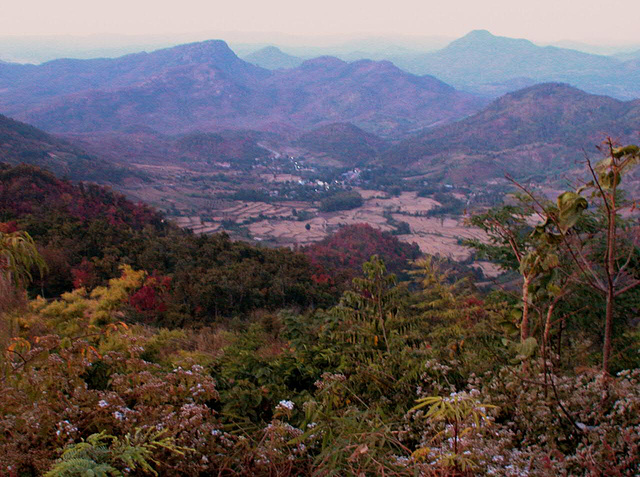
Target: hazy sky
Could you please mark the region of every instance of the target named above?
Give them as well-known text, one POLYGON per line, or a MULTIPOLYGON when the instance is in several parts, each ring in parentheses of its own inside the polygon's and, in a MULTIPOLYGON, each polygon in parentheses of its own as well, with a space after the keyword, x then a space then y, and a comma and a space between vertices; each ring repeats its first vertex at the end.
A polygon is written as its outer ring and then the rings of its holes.
POLYGON ((373 35, 399 34, 460 36, 473 29, 487 29, 498 35, 527 38, 539 41, 573 40, 605 43, 640 43, 640 0, 343 0, 63 0, 0 0, 0 33, 11 35, 44 35, 57 34, 83 35, 99 33, 136 34, 165 34, 169 33, 242 31, 247 32, 279 32, 297 35, 334 35, 338 34, 373 35))

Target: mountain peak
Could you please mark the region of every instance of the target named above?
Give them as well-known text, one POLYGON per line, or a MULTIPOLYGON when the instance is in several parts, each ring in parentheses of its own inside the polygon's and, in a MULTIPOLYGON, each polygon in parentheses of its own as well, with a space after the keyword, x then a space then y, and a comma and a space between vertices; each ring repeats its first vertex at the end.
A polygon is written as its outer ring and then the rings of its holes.
POLYGON ((506 38, 493 35, 492 33, 487 30, 478 29, 480 30, 473 30, 461 37, 454 41, 450 44, 472 44, 493 43, 497 41, 506 39, 506 38))
POLYGON ((159 51, 165 55, 171 55, 184 61, 195 62, 209 62, 226 63, 238 60, 238 58, 225 41, 221 40, 213 39, 200 42, 191 43, 161 50, 159 51))
POLYGON ((497 37, 487 30, 483 29, 477 29, 471 31, 466 35, 462 38, 475 39, 485 39, 493 38, 497 37))
POLYGON ((279 48, 273 45, 269 45, 259 50, 259 51, 263 53, 274 54, 284 54, 284 52, 279 48))
POLYGON ((475 47, 475 48, 484 46, 492 48, 499 46, 503 46, 511 48, 518 47, 523 48, 532 47, 535 45, 528 40, 497 36, 486 30, 473 30, 464 36, 450 43, 446 48, 451 49, 475 47))

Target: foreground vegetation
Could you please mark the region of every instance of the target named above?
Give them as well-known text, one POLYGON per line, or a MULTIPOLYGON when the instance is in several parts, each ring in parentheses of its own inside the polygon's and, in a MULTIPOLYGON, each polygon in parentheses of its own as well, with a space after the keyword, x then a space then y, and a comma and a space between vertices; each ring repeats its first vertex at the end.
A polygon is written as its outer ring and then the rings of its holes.
MULTIPOLYGON (((480 292, 469 276, 430 256, 412 261, 404 282, 387 271, 384 261, 374 255, 347 287, 331 277, 354 275, 337 269, 342 260, 333 251, 342 243, 327 241, 309 255, 233 244, 223 237, 195 238, 161 223, 137 226, 126 212, 115 228, 124 239, 97 241, 94 255, 69 256, 70 266, 100 267, 107 256, 114 268, 93 268, 93 282, 78 280, 52 299, 26 298, 22 290, 29 279, 56 274, 37 258, 58 241, 66 240, 65 250, 80 250, 88 238, 80 234, 36 233, 34 214, 49 218, 52 209, 68 224, 65 208, 27 208, 12 217, 12 230, 5 222, 0 260, 3 301, 0 376, 0 472, 12 476, 49 475, 312 475, 555 476, 559 475, 632 476, 640 474, 640 337, 636 316, 640 297, 637 231, 632 202, 618 189, 624 174, 640 160, 638 148, 611 148, 607 159, 592 168, 592 182, 579 191, 568 191, 552 204, 523 187, 518 200, 473 219, 489 233, 490 242, 469 244, 510 272, 502 287, 480 292), (191 303, 215 303, 227 290, 233 299, 226 313, 187 307, 191 303), (144 261, 163 243, 162 260, 144 261), (188 263, 207 251, 209 258, 196 268, 188 263), (240 269, 248 276, 261 272, 260 282, 244 281, 240 269), (190 278, 203 285, 183 291, 190 278), (249 302, 236 299, 238 291, 253 299, 249 302), (531 225, 531 213, 539 214, 538 226, 531 225)), ((390 235, 386 235, 383 250, 393 249, 390 235)), ((395 261, 408 252, 396 247, 395 261)))

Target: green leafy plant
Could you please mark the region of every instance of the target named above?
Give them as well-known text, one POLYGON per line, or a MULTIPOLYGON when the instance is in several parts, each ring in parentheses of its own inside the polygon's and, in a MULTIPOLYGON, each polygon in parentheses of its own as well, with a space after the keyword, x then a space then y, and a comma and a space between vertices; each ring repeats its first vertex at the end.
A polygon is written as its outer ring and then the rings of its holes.
POLYGON ((132 435, 128 433, 121 438, 102 432, 89 436, 86 440, 72 445, 65 450, 59 460, 50 471, 46 473, 44 477, 102 477, 127 475, 137 470, 146 474, 159 475, 154 468, 162 463, 155 457, 161 449, 175 454, 184 455, 189 449, 175 444, 175 440, 170 437, 163 437, 164 431, 158 431, 154 429, 136 429, 132 435))
POLYGON ((413 457, 418 460, 429 458, 443 468, 450 471, 450 475, 467 475, 476 465, 471 452, 465 448, 464 438, 471 434, 482 432, 483 428, 490 424, 487 414, 487 410, 496 408, 496 406, 481 403, 474 397, 468 393, 453 393, 449 396, 430 396, 417 400, 418 404, 412 408, 412 412, 427 407, 429 408, 423 417, 439 425, 443 428, 432 438, 432 442, 440 442, 440 448, 421 447, 413 452, 413 457))

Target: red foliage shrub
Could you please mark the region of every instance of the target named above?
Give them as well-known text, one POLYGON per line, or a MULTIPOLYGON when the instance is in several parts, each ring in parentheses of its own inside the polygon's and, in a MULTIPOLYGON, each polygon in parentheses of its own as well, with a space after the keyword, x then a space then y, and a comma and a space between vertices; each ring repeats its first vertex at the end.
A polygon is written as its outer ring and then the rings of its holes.
POLYGON ((171 278, 166 276, 156 275, 149 276, 144 284, 139 290, 132 294, 129 300, 129 304, 138 312, 143 314, 150 318, 166 311, 167 307, 165 302, 171 283, 171 278))
POLYGON ((71 270, 71 274, 73 278, 73 288, 79 288, 83 287, 87 288, 91 288, 97 284, 97 278, 95 273, 93 264, 85 258, 83 258, 82 262, 71 270))
POLYGON ((399 273, 408 268, 409 261, 414 260, 420 256, 420 251, 417 245, 402 242, 390 233, 381 231, 363 223, 343 227, 336 233, 321 241, 304 248, 303 251, 320 271, 314 275, 314 282, 321 283, 330 277, 334 277, 334 282, 342 275, 349 279, 356 275, 361 271, 363 263, 369 260, 372 255, 378 255, 385 263, 388 270, 393 273, 399 273))
POLYGON ((15 232, 19 229, 18 228, 16 221, 11 221, 7 222, 0 222, 0 232, 9 234, 15 232))

